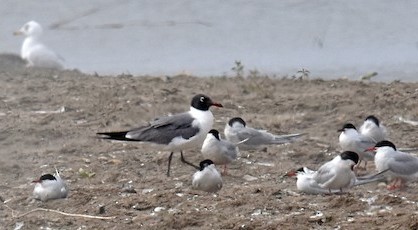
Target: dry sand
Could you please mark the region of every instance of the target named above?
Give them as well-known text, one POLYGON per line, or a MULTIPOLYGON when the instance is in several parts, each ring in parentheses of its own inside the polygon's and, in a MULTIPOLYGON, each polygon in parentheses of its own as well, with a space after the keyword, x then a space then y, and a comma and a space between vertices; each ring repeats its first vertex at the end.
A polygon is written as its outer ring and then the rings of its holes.
MULTIPOLYGON (((299 193, 295 186, 295 179, 282 176, 288 171, 304 165, 315 168, 339 153, 337 130, 347 121, 359 125, 367 115, 373 114, 380 118, 390 131, 390 139, 399 147, 417 147, 417 126, 399 121, 398 116, 418 121, 418 83, 384 83, 335 80, 284 79, 263 77, 251 78, 199 78, 187 76, 165 77, 141 77, 123 76, 113 77, 86 75, 77 71, 56 71, 24 68, 22 64, 3 55, 0 59, 0 170, 1 176, 0 195, 7 205, 0 204, 0 221, 4 229, 67 229, 328 229, 418 229, 418 205, 417 184, 411 184, 404 191, 387 191, 383 185, 373 184, 357 187, 342 195, 308 195, 299 193), (267 129, 275 133, 306 132, 307 136, 300 141, 292 144, 268 147, 265 151, 241 151, 242 157, 233 164, 224 178, 224 188, 216 195, 191 190, 191 179, 194 169, 180 162, 178 154, 174 157, 171 178, 165 176, 168 154, 146 144, 113 142, 99 139, 94 134, 99 131, 113 131, 130 128, 143 124, 156 116, 188 110, 191 96, 202 92, 223 103, 225 108, 212 108, 216 120, 213 127, 222 130, 229 118, 240 115, 253 127, 267 129), (54 173, 54 166, 58 168, 70 187, 69 198, 41 203, 30 198, 33 188, 31 181, 44 173, 54 173), (109 220, 67 216, 50 212, 38 211, 19 216, 37 208, 55 209, 68 213, 115 217, 109 220), (246 174, 255 177, 253 181, 244 180, 246 174)), ((198 163, 203 158, 198 149, 185 152, 186 159, 198 163)), ((374 165, 369 163, 367 171, 374 172, 374 165)))

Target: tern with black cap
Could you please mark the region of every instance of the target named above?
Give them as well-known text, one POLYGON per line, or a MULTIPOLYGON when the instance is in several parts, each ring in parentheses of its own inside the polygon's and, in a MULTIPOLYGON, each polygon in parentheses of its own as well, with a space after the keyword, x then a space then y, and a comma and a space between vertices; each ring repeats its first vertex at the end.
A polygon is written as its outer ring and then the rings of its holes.
POLYGON ((278 135, 272 134, 264 130, 255 129, 247 126, 246 122, 240 117, 234 117, 225 125, 224 132, 225 136, 227 140, 233 143, 238 143, 247 139, 242 145, 242 147, 246 147, 250 149, 253 148, 257 148, 258 146, 276 144, 282 144, 291 142, 295 140, 304 134, 297 133, 299 134, 278 135))
POLYGON ((221 189, 223 184, 221 175, 217 170, 215 166, 211 160, 207 159, 202 161, 201 161, 199 165, 200 165, 199 171, 195 172, 192 179, 192 185, 194 189, 201 190, 206 192, 210 192, 212 193, 217 192, 221 189))
POLYGON ((360 127, 358 132, 364 136, 371 138, 376 143, 387 139, 387 130, 386 128, 375 115, 370 115, 365 119, 363 123, 360 127))
POLYGON ((374 162, 375 160, 376 170, 379 172, 388 171, 384 173, 384 174, 390 182, 388 186, 388 190, 400 189, 404 188, 407 182, 413 182, 418 180, 418 157, 407 153, 402 152, 397 150, 396 146, 390 141, 385 140, 380 142, 379 142, 373 147, 368 150, 376 152, 374 162))
POLYGON ((46 174, 42 175, 39 179, 32 181, 36 184, 35 185, 33 192, 33 197, 38 200, 45 201, 51 200, 54 199, 66 198, 68 194, 68 188, 66 184, 62 179, 59 174, 57 170, 55 175, 50 174, 46 174))
POLYGON ((331 160, 322 165, 314 174, 313 172, 313 178, 319 186, 324 189, 328 189, 331 194, 331 190, 339 189, 341 192, 345 189, 349 188, 353 186, 356 178, 355 174, 353 171, 354 166, 358 163, 359 159, 358 154, 354 152, 349 151, 345 151, 331 160))

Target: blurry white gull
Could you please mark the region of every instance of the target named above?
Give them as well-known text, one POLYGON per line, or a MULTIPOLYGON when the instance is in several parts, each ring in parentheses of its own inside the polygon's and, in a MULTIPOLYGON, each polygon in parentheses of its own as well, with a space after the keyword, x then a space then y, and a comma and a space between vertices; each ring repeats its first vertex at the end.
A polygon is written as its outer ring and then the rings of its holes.
POLYGON ((63 69, 62 61, 63 59, 53 51, 46 46, 41 42, 41 37, 43 30, 40 24, 34 21, 29 21, 18 30, 19 31, 14 32, 14 35, 23 35, 26 37, 22 45, 21 52, 21 58, 27 61, 27 67, 41 67, 55 69, 63 69))

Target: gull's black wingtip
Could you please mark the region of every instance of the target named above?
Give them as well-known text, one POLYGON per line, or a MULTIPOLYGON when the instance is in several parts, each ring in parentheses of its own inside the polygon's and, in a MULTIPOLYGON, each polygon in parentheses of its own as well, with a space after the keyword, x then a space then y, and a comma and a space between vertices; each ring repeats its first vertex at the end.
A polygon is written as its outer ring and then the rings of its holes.
POLYGON ((100 132, 95 134, 103 136, 100 138, 105 139, 115 140, 124 141, 132 141, 131 139, 127 139, 126 137, 127 131, 124 131, 120 132, 100 132))

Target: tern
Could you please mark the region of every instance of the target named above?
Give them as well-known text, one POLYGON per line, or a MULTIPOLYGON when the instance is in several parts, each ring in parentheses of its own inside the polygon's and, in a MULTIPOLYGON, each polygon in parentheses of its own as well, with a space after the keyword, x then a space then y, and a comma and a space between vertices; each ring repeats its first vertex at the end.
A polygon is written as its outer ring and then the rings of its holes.
POLYGON ((22 45, 21 52, 21 58, 27 61, 27 67, 40 67, 56 69, 63 69, 62 61, 63 59, 53 51, 44 45, 41 41, 41 36, 43 32, 42 26, 38 23, 34 21, 30 21, 23 25, 18 31, 14 32, 14 35, 23 35, 26 37, 22 45))
POLYGON ((379 142, 373 147, 368 150, 376 151, 374 162, 375 160, 376 169, 378 172, 387 171, 385 174, 390 182, 391 181, 388 187, 389 190, 400 189, 404 187, 408 181, 418 181, 418 157, 402 152, 398 151, 395 145, 389 141, 385 140, 380 142, 379 142))
POLYGON ((238 145, 248 140, 248 139, 242 141, 238 143, 232 143, 226 140, 221 139, 220 136, 219 131, 212 129, 208 133, 204 142, 201 149, 202 154, 204 157, 213 161, 215 165, 224 165, 224 174, 226 174, 226 165, 229 164, 236 159, 239 153, 238 145))
POLYGON ((192 97, 190 111, 169 116, 159 117, 152 121, 147 125, 132 129, 128 131, 114 132, 101 132, 96 134, 101 135, 105 135, 104 139, 127 141, 148 142, 161 145, 161 148, 171 152, 168 159, 168 165, 167 176, 170 176, 170 170, 171 162, 174 151, 180 151, 182 162, 197 168, 200 168, 185 160, 183 154, 183 150, 185 150, 200 147, 203 143, 207 134, 212 128, 214 118, 212 112, 208 109, 212 106, 223 107, 220 103, 213 102, 207 95, 199 94, 192 97))
POLYGON ((192 183, 193 188, 195 189, 213 193, 218 192, 222 187, 222 181, 221 174, 216 170, 215 166, 211 160, 207 159, 205 160, 200 162, 200 167, 199 171, 195 172, 193 176, 192 183))
POLYGON ((249 127, 246 126, 246 122, 240 117, 235 117, 231 119, 226 125, 224 131, 225 136, 227 140, 233 143, 238 143, 247 139, 249 139, 242 144, 243 147, 254 148, 261 145, 280 144, 288 143, 293 141, 304 134, 275 135, 270 133, 265 130, 260 130, 249 127))
POLYGON ((358 154, 354 152, 349 151, 345 151, 331 160, 322 165, 317 171, 313 173, 312 178, 317 183, 319 187, 324 189, 328 189, 329 193, 333 190, 339 189, 342 193, 343 189, 352 187, 354 183, 356 177, 353 171, 354 166, 358 163, 359 159, 358 154))
MULTIPOLYGON (((302 167, 294 171, 290 171, 292 172, 287 173, 287 176, 296 176, 297 178, 296 186, 298 190, 307 194, 320 194, 335 193, 339 193, 341 190, 335 189, 330 190, 328 189, 322 188, 314 178, 316 171, 310 169, 306 167, 302 167)), ((362 177, 356 177, 348 187, 361 185, 378 181, 384 179, 383 175, 375 174, 374 175, 370 175, 362 177)))
POLYGON ((35 185, 33 193, 33 197, 38 200, 45 201, 43 202, 54 199, 66 198, 68 194, 68 188, 66 184, 62 179, 59 174, 57 170, 55 176, 51 174, 46 174, 42 175, 39 179, 32 181, 36 184, 35 185))
POLYGON ((376 143, 374 140, 368 137, 364 136, 359 133, 354 125, 350 123, 346 123, 342 128, 338 130, 341 134, 339 136, 339 143, 343 151, 351 151, 357 153, 359 157, 359 162, 364 161, 367 167, 367 161, 373 160, 374 155, 366 150, 371 147, 373 147, 376 143))
POLYGON ((370 115, 365 119, 363 123, 360 127, 359 129, 359 133, 371 139, 376 143, 387 139, 387 131, 386 127, 382 124, 381 123, 378 118, 373 115, 370 115))

